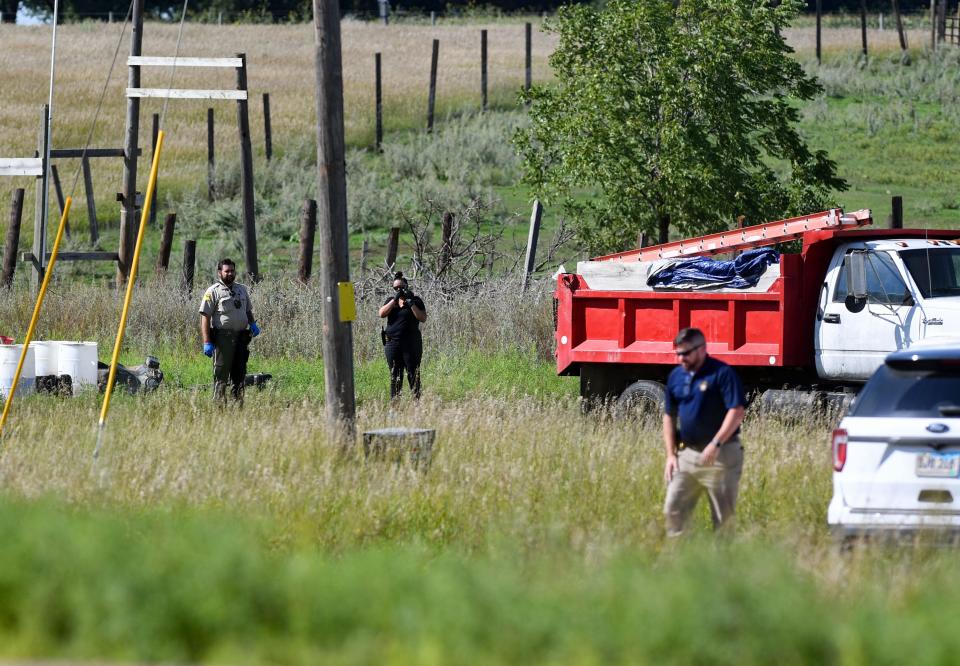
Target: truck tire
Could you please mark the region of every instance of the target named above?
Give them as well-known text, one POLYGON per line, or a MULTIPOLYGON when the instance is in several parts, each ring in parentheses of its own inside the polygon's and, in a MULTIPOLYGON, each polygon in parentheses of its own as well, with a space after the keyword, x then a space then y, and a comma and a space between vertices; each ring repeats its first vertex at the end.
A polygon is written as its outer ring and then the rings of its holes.
POLYGON ((662 414, 666 390, 665 386, 660 382, 649 380, 639 380, 629 385, 619 396, 615 405, 615 415, 620 418, 644 418, 662 414))

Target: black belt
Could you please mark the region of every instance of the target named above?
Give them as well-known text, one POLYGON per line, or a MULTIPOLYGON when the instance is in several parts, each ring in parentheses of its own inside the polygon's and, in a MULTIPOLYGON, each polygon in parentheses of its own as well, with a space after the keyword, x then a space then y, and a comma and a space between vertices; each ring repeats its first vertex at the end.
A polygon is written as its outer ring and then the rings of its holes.
MULTIPOLYGON (((687 448, 698 452, 702 452, 706 447, 710 443, 700 445, 681 442, 679 447, 681 450, 687 448)), ((735 436, 723 443, 720 448, 722 448, 732 444, 739 444, 739 436, 735 436)))

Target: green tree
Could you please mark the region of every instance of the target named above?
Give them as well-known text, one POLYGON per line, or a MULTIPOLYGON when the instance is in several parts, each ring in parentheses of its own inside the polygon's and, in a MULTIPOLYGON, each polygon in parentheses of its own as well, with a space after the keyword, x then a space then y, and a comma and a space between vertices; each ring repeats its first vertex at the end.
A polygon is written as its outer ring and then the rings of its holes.
POLYGON ((514 136, 523 164, 525 180, 547 201, 560 204, 576 222, 579 238, 593 252, 618 251, 635 245, 638 230, 664 240, 671 226, 686 236, 729 228, 737 216, 744 215, 748 224, 824 208, 832 191, 848 187, 824 151, 812 151, 796 129, 798 114, 796 100, 810 100, 822 90, 816 80, 807 76, 779 34, 803 4, 795 0, 785 0, 778 6, 768 0, 610 0, 602 9, 580 5, 563 8, 546 27, 559 35, 559 46, 550 59, 557 81, 533 88, 527 96, 532 123, 514 136))

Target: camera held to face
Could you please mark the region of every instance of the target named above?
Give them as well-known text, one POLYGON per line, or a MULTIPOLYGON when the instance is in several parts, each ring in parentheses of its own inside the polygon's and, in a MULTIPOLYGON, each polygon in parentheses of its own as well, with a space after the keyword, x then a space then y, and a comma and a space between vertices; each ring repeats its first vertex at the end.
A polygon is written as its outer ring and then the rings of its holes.
POLYGON ((400 288, 396 290, 396 298, 404 301, 404 307, 409 307, 412 303, 414 296, 413 291, 407 288, 400 288))

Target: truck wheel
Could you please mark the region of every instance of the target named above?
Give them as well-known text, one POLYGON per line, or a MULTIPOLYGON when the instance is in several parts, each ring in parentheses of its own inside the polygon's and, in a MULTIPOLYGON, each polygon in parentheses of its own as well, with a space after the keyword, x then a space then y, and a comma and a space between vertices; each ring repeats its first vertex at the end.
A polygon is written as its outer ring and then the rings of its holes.
POLYGON ((616 402, 615 413, 619 418, 645 418, 651 416, 656 416, 662 413, 665 397, 665 386, 659 382, 650 380, 640 380, 631 384, 621 393, 616 402))

